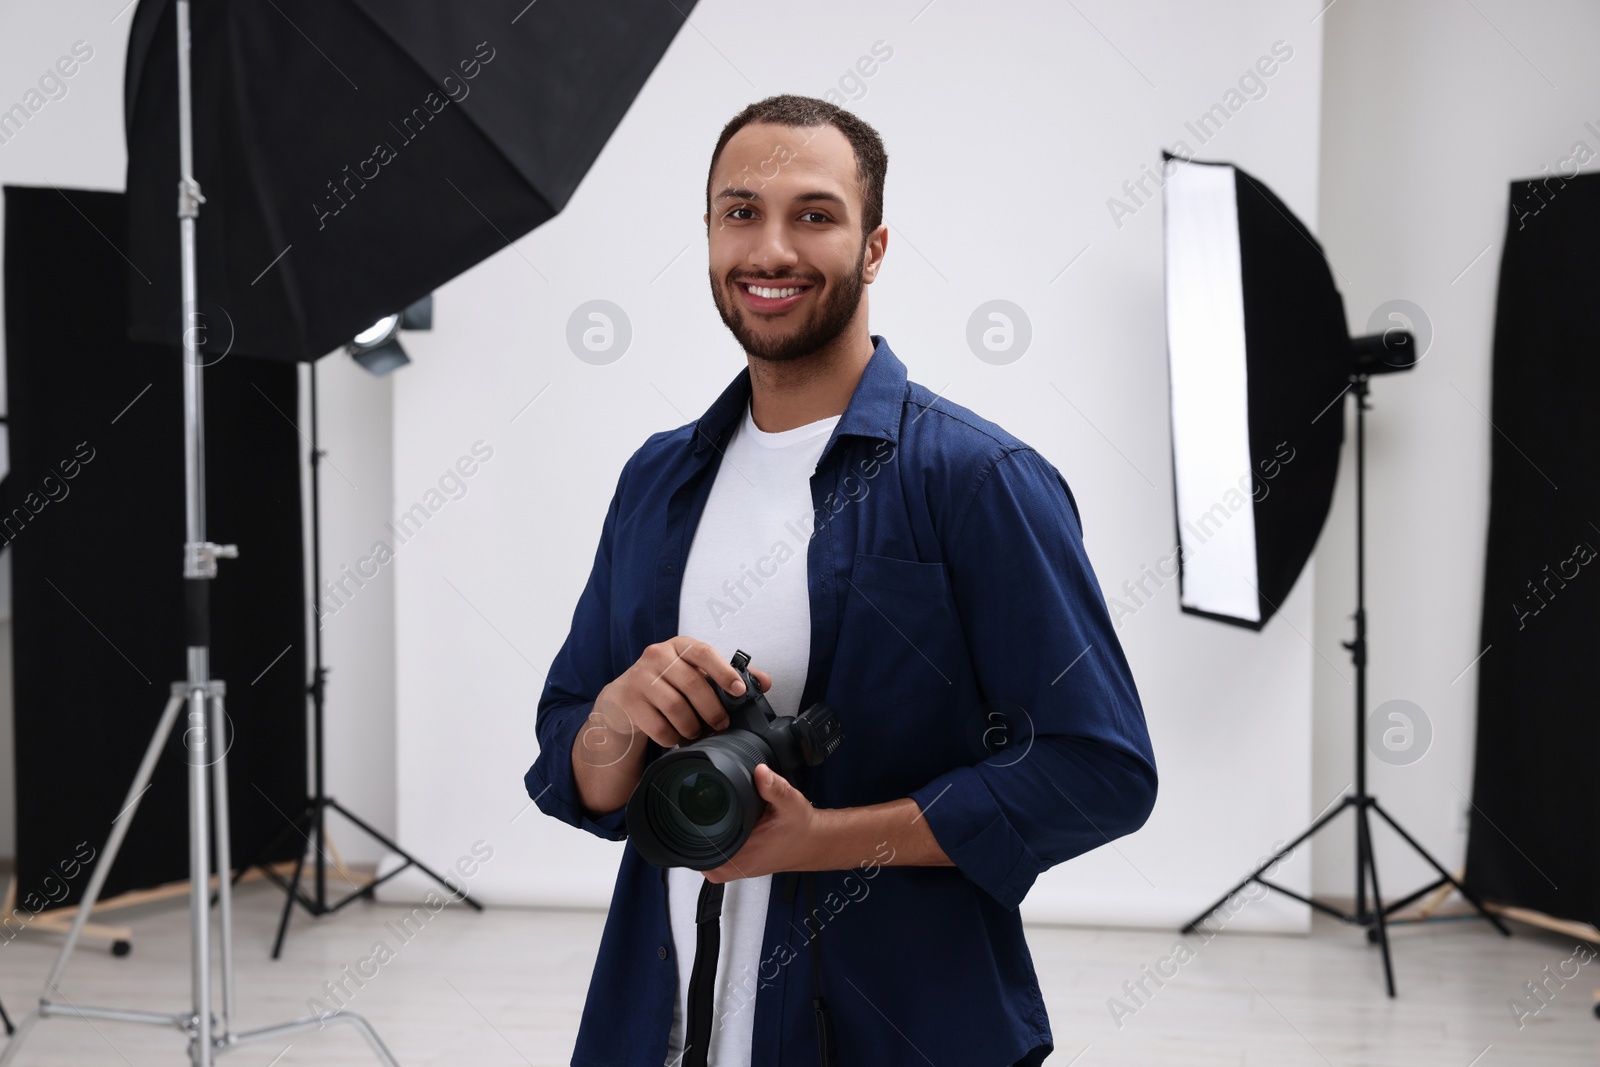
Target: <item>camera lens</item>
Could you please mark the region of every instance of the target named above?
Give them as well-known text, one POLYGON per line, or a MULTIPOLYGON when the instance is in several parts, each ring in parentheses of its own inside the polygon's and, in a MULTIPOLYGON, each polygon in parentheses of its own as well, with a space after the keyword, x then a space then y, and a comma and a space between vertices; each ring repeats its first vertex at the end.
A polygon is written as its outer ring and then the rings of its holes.
POLYGON ((709 866, 722 862, 730 855, 741 832, 741 810, 735 799, 734 787, 725 775, 705 759, 685 759, 676 762, 651 784, 648 806, 648 821, 655 836, 676 855, 709 866))
POLYGON ((720 774, 701 770, 685 776, 679 784, 677 794, 677 806, 686 818, 700 827, 714 826, 727 815, 731 804, 730 794, 720 774))
POLYGON ((648 764, 627 806, 627 832, 644 859, 659 866, 680 866, 705 871, 728 861, 743 845, 767 805, 755 787, 754 768, 761 763, 775 766, 775 754, 765 740, 751 732, 734 729, 671 750, 648 764))

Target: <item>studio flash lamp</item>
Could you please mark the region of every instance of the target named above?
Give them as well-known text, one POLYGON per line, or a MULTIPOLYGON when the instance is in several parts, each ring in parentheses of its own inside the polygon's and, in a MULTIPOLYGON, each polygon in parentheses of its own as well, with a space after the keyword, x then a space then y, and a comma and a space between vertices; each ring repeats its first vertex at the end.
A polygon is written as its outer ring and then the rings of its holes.
POLYGON ((1367 625, 1365 607, 1365 421, 1371 376, 1414 368, 1420 358, 1413 335, 1404 328, 1352 339, 1329 262, 1316 238, 1264 184, 1233 164, 1192 161, 1164 153, 1164 243, 1174 487, 1180 554, 1180 608, 1185 612, 1260 631, 1287 598, 1313 549, 1330 508, 1344 436, 1344 396, 1355 397, 1355 633, 1345 646, 1354 664, 1355 760, 1353 787, 1331 808, 1182 929, 1187 934, 1249 884, 1259 884, 1365 930, 1381 948, 1387 995, 1396 993, 1387 927, 1396 912, 1441 887, 1453 887, 1504 935, 1510 931, 1377 802, 1366 786, 1367 625), (1354 812, 1357 833, 1354 905, 1350 910, 1304 896, 1268 879, 1271 869, 1346 809, 1354 812), (1435 881, 1397 900, 1382 897, 1373 841, 1374 819, 1385 822, 1439 875, 1435 881))
POLYGON ((400 312, 385 316, 355 336, 346 346, 346 350, 357 363, 375 376, 384 376, 411 361, 397 338, 401 330, 432 330, 432 295, 428 294, 400 312))

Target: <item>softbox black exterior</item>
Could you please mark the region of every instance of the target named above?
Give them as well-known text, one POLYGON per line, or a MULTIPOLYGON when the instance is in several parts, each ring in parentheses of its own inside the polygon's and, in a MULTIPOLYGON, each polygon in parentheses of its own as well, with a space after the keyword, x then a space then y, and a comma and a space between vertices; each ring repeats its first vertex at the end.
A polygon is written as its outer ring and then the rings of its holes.
POLYGON ((1478 683, 1477 744, 1466 871, 1467 885, 1487 899, 1591 924, 1600 918, 1600 776, 1593 771, 1592 754, 1600 749, 1600 721, 1595 696, 1600 686, 1600 439, 1593 431, 1600 387, 1600 173, 1565 179, 1555 176, 1513 183, 1496 310, 1492 381, 1491 481, 1478 683))
MULTIPOLYGON (((10 464, 0 508, 0 544, 11 550, 18 905, 22 915, 78 901, 89 879, 78 860, 101 853, 174 683, 186 678, 182 565, 184 530, 182 352, 128 341, 123 311, 128 265, 117 245, 126 229, 126 201, 119 193, 5 187, 4 283, 10 464)), ((239 544, 240 558, 225 561, 212 588, 213 676, 227 681, 228 749, 234 856, 251 856, 281 830, 306 797, 306 609, 302 570, 303 544, 296 366, 230 356, 205 371, 207 505, 212 538, 239 544)), ((186 769, 182 720, 173 730, 102 896, 189 878, 186 769)), ((270 860, 293 860, 303 842, 296 837, 270 860)))
MULTIPOLYGON (((398 312, 562 210, 694 6, 694 0, 553 0, 486 7, 427 0, 214 0, 191 9, 195 174, 205 198, 198 227, 199 313, 210 330, 231 330, 234 354, 303 361, 320 358, 386 314, 398 312)), ((142 0, 133 19, 126 72, 130 285, 130 337, 154 343, 180 344, 179 248, 176 215, 178 168, 174 0, 142 0)))

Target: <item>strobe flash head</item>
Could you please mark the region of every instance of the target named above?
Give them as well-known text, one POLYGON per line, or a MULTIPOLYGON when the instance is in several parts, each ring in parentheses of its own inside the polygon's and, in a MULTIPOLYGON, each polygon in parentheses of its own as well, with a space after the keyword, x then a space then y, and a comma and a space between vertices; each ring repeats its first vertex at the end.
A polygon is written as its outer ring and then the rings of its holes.
POLYGON ((1413 369, 1418 360, 1416 338, 1410 330, 1392 328, 1381 334, 1358 336, 1351 339, 1352 376, 1391 373, 1413 369))
POLYGON ((376 376, 384 376, 410 361, 398 339, 401 315, 397 313, 385 316, 357 335, 346 347, 352 358, 365 369, 376 376))
POLYGON ((400 330, 432 330, 433 294, 428 294, 406 307, 404 311, 386 315, 358 334, 345 347, 350 356, 366 370, 376 376, 384 376, 411 362, 399 340, 400 330))
POLYGON ((729 660, 744 681, 744 692, 737 697, 712 684, 730 719, 727 729, 677 746, 648 764, 625 809, 628 834, 644 859, 658 867, 685 867, 703 872, 727 862, 745 843, 766 807, 754 783, 754 768, 762 762, 794 784, 802 767, 820 765, 842 742, 842 726, 831 708, 822 701, 794 717, 775 713, 748 669, 749 655, 740 649, 729 660))

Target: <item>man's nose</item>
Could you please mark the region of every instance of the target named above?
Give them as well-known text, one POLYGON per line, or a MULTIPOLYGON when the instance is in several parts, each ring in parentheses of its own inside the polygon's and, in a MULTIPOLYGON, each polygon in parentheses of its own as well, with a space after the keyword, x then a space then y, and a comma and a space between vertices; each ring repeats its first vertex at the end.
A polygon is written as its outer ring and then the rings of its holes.
POLYGON ((751 256, 752 266, 770 272, 797 263, 798 256, 786 226, 776 220, 769 220, 762 228, 759 241, 751 256))

